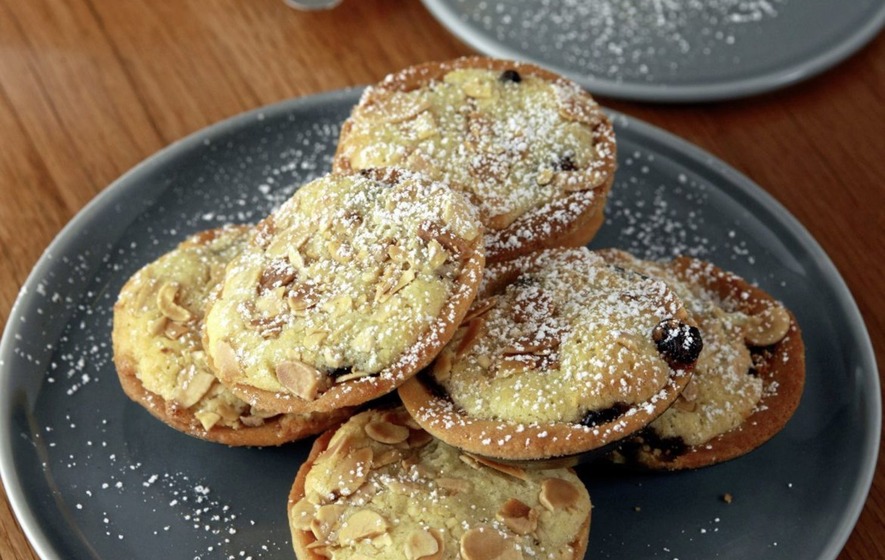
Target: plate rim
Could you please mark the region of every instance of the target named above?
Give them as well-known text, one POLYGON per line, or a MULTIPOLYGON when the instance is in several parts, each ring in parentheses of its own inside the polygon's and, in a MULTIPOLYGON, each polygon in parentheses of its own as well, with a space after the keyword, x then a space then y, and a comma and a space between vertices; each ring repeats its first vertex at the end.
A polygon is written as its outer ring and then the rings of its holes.
POLYGON ((745 98, 785 88, 817 76, 844 61, 860 50, 874 39, 885 25, 885 4, 854 33, 815 56, 770 72, 743 79, 719 80, 705 84, 672 85, 659 82, 648 84, 635 81, 621 81, 606 79, 590 75, 581 75, 566 67, 526 55, 517 49, 508 47, 496 40, 465 25, 454 10, 449 8, 445 0, 421 0, 425 7, 451 34, 475 50, 492 57, 515 60, 522 60, 542 66, 567 76, 598 96, 633 101, 671 103, 712 102, 745 98))
MULTIPOLYGON (((746 196, 769 210, 809 253, 833 289, 839 307, 850 321, 850 337, 856 341, 860 350, 857 361, 868 374, 859 379, 860 383, 869 385, 866 420, 870 430, 866 439, 860 476, 855 480, 845 513, 827 541, 817 560, 835 560, 854 528, 865 504, 875 473, 881 436, 882 404, 878 371, 874 351, 865 322, 847 285, 833 262, 806 228, 778 201, 748 177, 703 149, 663 129, 623 113, 605 108, 616 125, 636 131, 642 136, 679 153, 695 164, 724 176, 746 196)), ((36 262, 21 288, 10 311, 0 343, 0 405, 9 402, 11 392, 7 389, 16 379, 9 363, 15 358, 15 340, 24 311, 34 305, 38 293, 36 286, 55 265, 53 254, 63 254, 64 247, 74 239, 77 230, 138 185, 133 178, 161 166, 182 152, 200 145, 211 139, 249 125, 262 117, 275 116, 358 96, 365 86, 355 86, 285 100, 243 112, 197 130, 155 152, 117 178, 78 211, 53 239, 36 262)), ((60 558, 23 491, 14 463, 11 427, 11 406, 0 406, 0 476, 14 515, 28 541, 40 558, 60 558)))

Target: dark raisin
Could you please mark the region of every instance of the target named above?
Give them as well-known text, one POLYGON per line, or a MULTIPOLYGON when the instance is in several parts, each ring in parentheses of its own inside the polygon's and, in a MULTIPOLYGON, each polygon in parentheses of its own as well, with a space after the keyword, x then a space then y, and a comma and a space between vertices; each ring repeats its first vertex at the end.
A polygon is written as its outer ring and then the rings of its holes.
POLYGON ((662 321, 653 329, 652 337, 657 346, 658 350, 671 365, 685 365, 695 363, 703 347, 700 331, 695 327, 686 324, 671 318, 662 321))
POLYGON ((556 164, 556 168, 561 171, 575 171, 579 169, 571 154, 567 154, 560 157, 556 164))
POLYGON ((645 446, 649 448, 654 452, 659 452, 659 457, 665 461, 671 461, 687 452, 688 447, 684 440, 679 436, 669 437, 662 437, 650 428, 642 432, 642 437, 645 446))
POLYGON ((610 422, 616 419, 625 413, 630 407, 624 403, 616 403, 609 408, 598 410, 592 410, 587 412, 580 422, 580 424, 588 427, 592 427, 610 422))
POLYGON ((507 82, 520 83, 522 78, 519 73, 515 70, 511 69, 507 69, 500 74, 499 80, 503 82, 507 82))

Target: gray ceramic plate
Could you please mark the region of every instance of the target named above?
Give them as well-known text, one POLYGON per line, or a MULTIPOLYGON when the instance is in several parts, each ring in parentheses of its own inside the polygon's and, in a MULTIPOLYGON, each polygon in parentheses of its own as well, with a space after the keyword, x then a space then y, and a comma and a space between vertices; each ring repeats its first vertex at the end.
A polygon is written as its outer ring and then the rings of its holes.
MULTIPOLYGON (((358 98, 357 89, 282 103, 228 120, 173 145, 133 169, 88 205, 62 232, 39 261, 13 309, 0 348, 0 458, 4 484, 22 526, 41 557, 120 559, 292 558, 284 507, 289 487, 310 443, 292 444, 272 449, 229 448, 193 439, 164 426, 123 395, 114 372, 110 342, 112 306, 122 284, 137 269, 169 249, 189 233, 229 222, 255 222, 303 183, 327 170, 340 124, 358 98)), ((881 415, 877 374, 869 341, 854 302, 830 261, 810 236, 786 211, 745 177, 683 141, 628 117, 616 115, 621 165, 605 225, 594 245, 622 247, 651 258, 682 251, 704 257, 758 282, 795 310, 806 335, 808 386, 799 410, 786 429, 761 449, 729 463, 695 472, 668 475, 600 473, 585 467, 581 470, 595 503, 588 558, 725 558, 834 559, 851 531, 868 491, 876 459, 881 415), (735 498, 729 506, 720 499, 727 492, 735 498)))
POLYGON ((885 22, 885 3, 879 0, 518 0, 509 2, 489 2, 482 0, 424 0, 424 4, 451 32, 477 50, 491 56, 532 61, 571 77, 598 95, 645 101, 698 101, 737 98, 786 86, 820 73, 848 57, 874 37, 885 22))

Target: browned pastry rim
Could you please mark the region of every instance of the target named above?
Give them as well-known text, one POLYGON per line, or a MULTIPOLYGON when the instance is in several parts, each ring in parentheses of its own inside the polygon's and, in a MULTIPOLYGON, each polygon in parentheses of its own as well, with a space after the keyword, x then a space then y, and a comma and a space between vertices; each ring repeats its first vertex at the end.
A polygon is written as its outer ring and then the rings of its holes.
MULTIPOLYGON (((333 427, 324 432, 315 440, 307 457, 298 470, 289 494, 286 507, 287 511, 300 500, 305 497, 305 487, 307 475, 322 452, 326 450, 338 427, 333 427)), ((308 546, 317 540, 312 532, 299 530, 290 527, 293 541, 293 546, 297 558, 304 560, 325 560, 325 558, 313 552, 308 546)), ((579 560, 583 558, 586 552, 589 540, 589 531, 592 514, 592 507, 579 531, 576 540, 570 544, 575 552, 572 560, 579 560)))
POLYGON ((482 246, 481 234, 465 248, 461 255, 463 265, 460 273, 454 282, 455 290, 435 319, 412 346, 390 366, 373 375, 336 383, 311 402, 287 393, 264 390, 240 383, 229 383, 211 360, 211 354, 207 354, 211 367, 232 392, 249 403, 262 409, 293 413, 326 412, 345 407, 356 406, 391 392, 431 362, 438 353, 452 337, 475 297, 482 279, 485 261, 482 246))
MULTIPOLYGON (((584 245, 592 239, 602 222, 602 217, 608 194, 612 186, 617 165, 615 136, 612 124, 600 111, 600 118, 593 131, 594 144, 603 148, 598 151, 601 157, 600 172, 608 178, 599 186, 571 192, 549 203, 526 212, 504 229, 486 228, 486 260, 490 263, 508 260, 520 255, 550 247, 584 245)), ((555 73, 529 63, 476 56, 470 56, 447 61, 421 64, 388 76, 381 82, 370 87, 366 96, 378 95, 390 91, 407 92, 421 88, 454 70, 468 68, 498 71, 515 70, 521 75, 533 76, 550 82, 573 85, 569 80, 555 73)), ((337 172, 349 173, 353 171, 349 159, 341 157, 342 145, 340 141, 333 162, 333 169, 337 172)), ((352 119, 347 119, 342 127, 340 138, 346 138, 353 126, 352 119)))
MULTIPOLYGON (((564 459, 565 464, 573 464, 597 454, 611 445, 639 431, 660 415, 673 403, 689 382, 693 368, 693 362, 671 370, 666 384, 652 398, 615 412, 612 419, 603 419, 589 426, 576 423, 561 422, 528 424, 495 419, 481 419, 472 416, 452 402, 427 374, 422 374, 410 379, 397 390, 408 411, 425 430, 448 444, 474 454, 501 460, 518 461, 524 466, 542 468, 558 463, 557 459, 564 459)), ((479 298, 488 297, 520 274, 523 266, 530 267, 540 253, 512 262, 497 263, 487 271, 479 298)))
POLYGON ((217 425, 207 431, 191 411, 146 389, 137 377, 135 364, 130 356, 116 354, 114 359, 120 383, 125 393, 129 398, 143 407, 153 416, 176 430, 200 439, 232 446, 275 446, 305 438, 319 433, 349 417, 354 411, 350 408, 330 412, 306 415, 283 414, 268 418, 261 425, 236 428, 217 425))
MULTIPOLYGON (((790 326, 787 334, 781 341, 764 348, 750 348, 756 367, 756 374, 762 378, 766 386, 776 383, 777 391, 765 391, 755 410, 739 427, 716 437, 704 444, 687 447, 682 453, 674 454, 654 450, 654 443, 640 442, 636 449, 623 451, 627 460, 635 459, 643 467, 660 470, 673 470, 692 469, 720 463, 746 454, 769 440, 784 427, 799 405, 805 382, 805 356, 803 339, 794 315, 790 313, 790 326)), ((752 315, 777 302, 771 295, 738 276, 699 259, 680 257, 673 261, 678 274, 687 281, 696 282, 700 280, 703 287, 710 290, 736 309, 752 315)))

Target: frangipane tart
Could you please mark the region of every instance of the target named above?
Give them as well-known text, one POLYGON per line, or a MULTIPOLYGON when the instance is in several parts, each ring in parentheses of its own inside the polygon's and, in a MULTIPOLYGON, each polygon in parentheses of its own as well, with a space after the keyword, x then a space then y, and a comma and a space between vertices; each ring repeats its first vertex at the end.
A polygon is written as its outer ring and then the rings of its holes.
POLYGON ((261 407, 282 412, 327 411, 358 404, 388 393, 428 363, 451 337, 476 294, 483 268, 482 228, 472 203, 447 185, 413 172, 385 168, 351 175, 326 175, 299 189, 292 198, 256 226, 258 231, 244 251, 229 264, 219 296, 208 311, 205 336, 211 363, 222 382, 247 401, 261 407))
POLYGON ((426 430, 450 444, 479 455, 519 461, 569 457, 601 448, 641 429, 671 405, 687 383, 703 342, 677 295, 664 283, 610 265, 588 249, 552 249, 488 267, 480 294, 458 331, 428 371, 401 387, 399 393, 408 410, 426 430))
POLYGON ((578 560, 584 557, 589 533, 591 502, 586 488, 571 469, 526 470, 468 455, 436 439, 420 429, 402 408, 387 410, 371 410, 355 416, 337 430, 330 430, 318 438, 297 475, 288 500, 288 515, 296 556, 302 560, 363 560, 367 559, 412 560, 517 560, 539 558, 578 560))
POLYGON ((244 248, 250 229, 246 227, 227 227, 201 232, 188 238, 171 251, 140 269, 123 287, 114 308, 113 338, 114 358, 120 382, 126 394, 156 417, 177 430, 202 439, 232 445, 277 445, 318 433, 346 418, 348 411, 299 415, 277 413, 251 406, 221 385, 208 366, 201 339, 204 311, 214 289, 223 278, 225 265, 244 248))
POLYGON ((619 250, 600 251, 606 260, 624 268, 665 281, 681 296, 692 319, 698 326, 704 341, 692 378, 673 406, 623 446, 614 456, 615 460, 636 463, 652 468, 674 470, 707 466, 740 456, 763 444, 783 428, 797 407, 804 387, 805 372, 803 340, 794 316, 769 294, 734 274, 700 260, 682 257, 666 262, 643 261, 619 250))
POLYGON ((491 263, 542 248, 566 244, 583 247, 595 234, 602 222, 604 207, 616 166, 616 144, 612 125, 592 96, 572 81, 531 64, 480 57, 471 57, 407 68, 368 88, 343 126, 333 165, 340 172, 390 165, 414 169, 448 181, 467 192, 479 208, 486 231, 486 260, 491 263))

